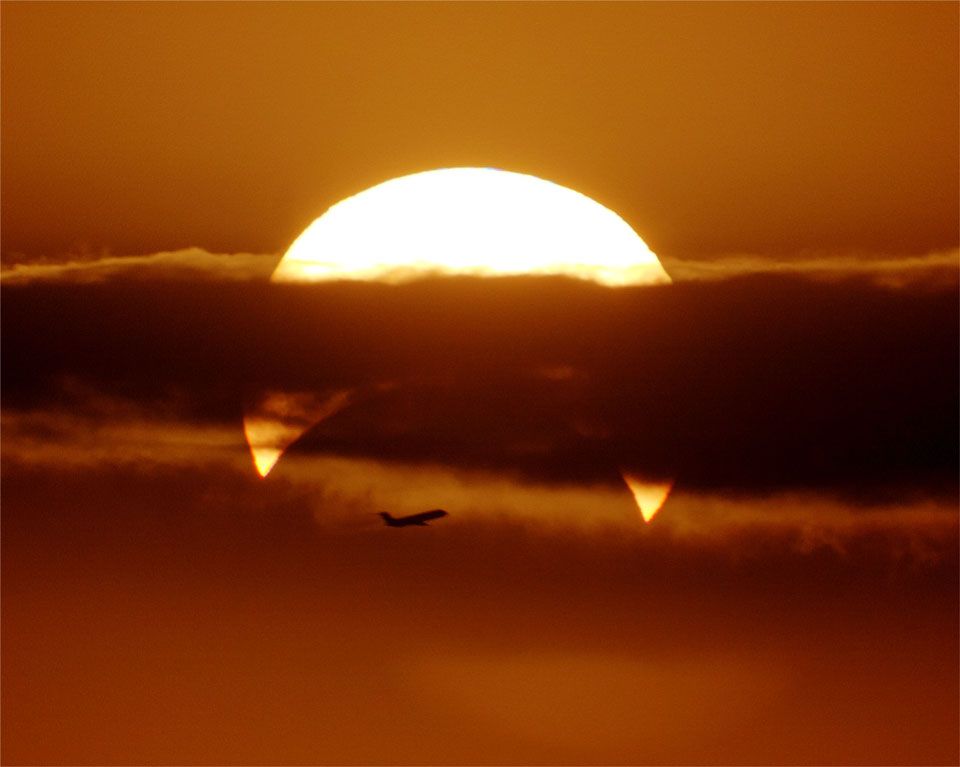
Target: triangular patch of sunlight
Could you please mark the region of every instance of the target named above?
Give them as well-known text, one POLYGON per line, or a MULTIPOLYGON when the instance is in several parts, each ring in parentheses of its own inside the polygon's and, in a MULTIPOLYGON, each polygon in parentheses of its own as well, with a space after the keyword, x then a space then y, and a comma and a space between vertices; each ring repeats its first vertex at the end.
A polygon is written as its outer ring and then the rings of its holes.
POLYGON ((674 480, 653 482, 647 481, 640 477, 626 472, 620 472, 627 486, 633 495, 640 514, 645 523, 649 523, 664 504, 673 486, 674 480))
POLYGON ((310 428, 347 406, 351 397, 351 390, 341 390, 325 396, 308 393, 295 393, 275 391, 269 392, 244 416, 244 430, 255 468, 261 477, 266 477, 287 448, 303 435, 310 428))

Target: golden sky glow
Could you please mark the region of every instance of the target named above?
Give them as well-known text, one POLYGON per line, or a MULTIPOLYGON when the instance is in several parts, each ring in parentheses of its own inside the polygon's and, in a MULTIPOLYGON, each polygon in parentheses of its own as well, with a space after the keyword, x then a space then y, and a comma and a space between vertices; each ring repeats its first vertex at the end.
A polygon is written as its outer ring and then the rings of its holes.
POLYGON ((337 203, 313 223, 291 245, 273 275, 274 281, 328 281, 345 279, 400 282, 432 275, 564 275, 616 286, 671 282, 656 256, 621 217, 583 194, 533 176, 486 168, 448 168, 414 174, 386 181, 337 203))
POLYGON ((329 205, 386 179, 437 167, 499 166, 555 181, 601 201, 636 226, 658 255, 710 258, 723 253, 793 254, 814 251, 918 254, 955 246, 958 220, 958 11, 955 3, 81 3, 3 2, 3 252, 56 256, 83 246, 131 254, 198 246, 214 252, 279 252, 329 205))

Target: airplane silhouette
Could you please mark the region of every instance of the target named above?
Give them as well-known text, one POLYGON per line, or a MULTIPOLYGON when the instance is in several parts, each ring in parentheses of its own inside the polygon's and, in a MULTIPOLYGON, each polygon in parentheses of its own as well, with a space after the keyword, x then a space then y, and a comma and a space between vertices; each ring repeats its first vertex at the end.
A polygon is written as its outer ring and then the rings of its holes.
POLYGON ((379 514, 383 519, 386 525, 392 527, 417 526, 426 526, 429 521, 447 516, 447 512, 440 509, 437 509, 397 518, 386 512, 380 512, 379 514))

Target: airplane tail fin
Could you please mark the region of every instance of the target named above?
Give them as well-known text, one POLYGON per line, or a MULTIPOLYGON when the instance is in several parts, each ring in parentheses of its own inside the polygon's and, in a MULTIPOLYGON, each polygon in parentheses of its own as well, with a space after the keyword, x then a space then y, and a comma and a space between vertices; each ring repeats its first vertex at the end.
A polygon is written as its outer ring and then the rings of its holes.
POLYGON ((386 512, 381 512, 377 513, 388 523, 394 521, 394 519, 390 513, 386 512))

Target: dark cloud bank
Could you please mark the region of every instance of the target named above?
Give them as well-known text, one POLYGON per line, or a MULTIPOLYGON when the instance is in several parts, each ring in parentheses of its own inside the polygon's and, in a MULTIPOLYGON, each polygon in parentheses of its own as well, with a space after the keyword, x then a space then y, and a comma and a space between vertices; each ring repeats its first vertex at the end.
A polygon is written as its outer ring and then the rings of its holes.
POLYGON ((322 391, 353 389, 357 402, 308 433, 293 449, 514 471, 539 480, 616 482, 618 465, 675 477, 688 489, 759 493, 795 489, 820 489, 844 492, 865 501, 895 498, 905 492, 955 497, 957 474, 958 311, 956 286, 888 289, 855 279, 823 284, 796 277, 755 276, 718 282, 616 290, 560 279, 442 280, 399 286, 346 283, 322 286, 108 282, 94 285, 30 284, 3 287, 3 406, 9 410, 54 406, 85 407, 63 393, 65 383, 129 399, 145 408, 197 422, 239 423, 244 408, 264 390, 322 391))

